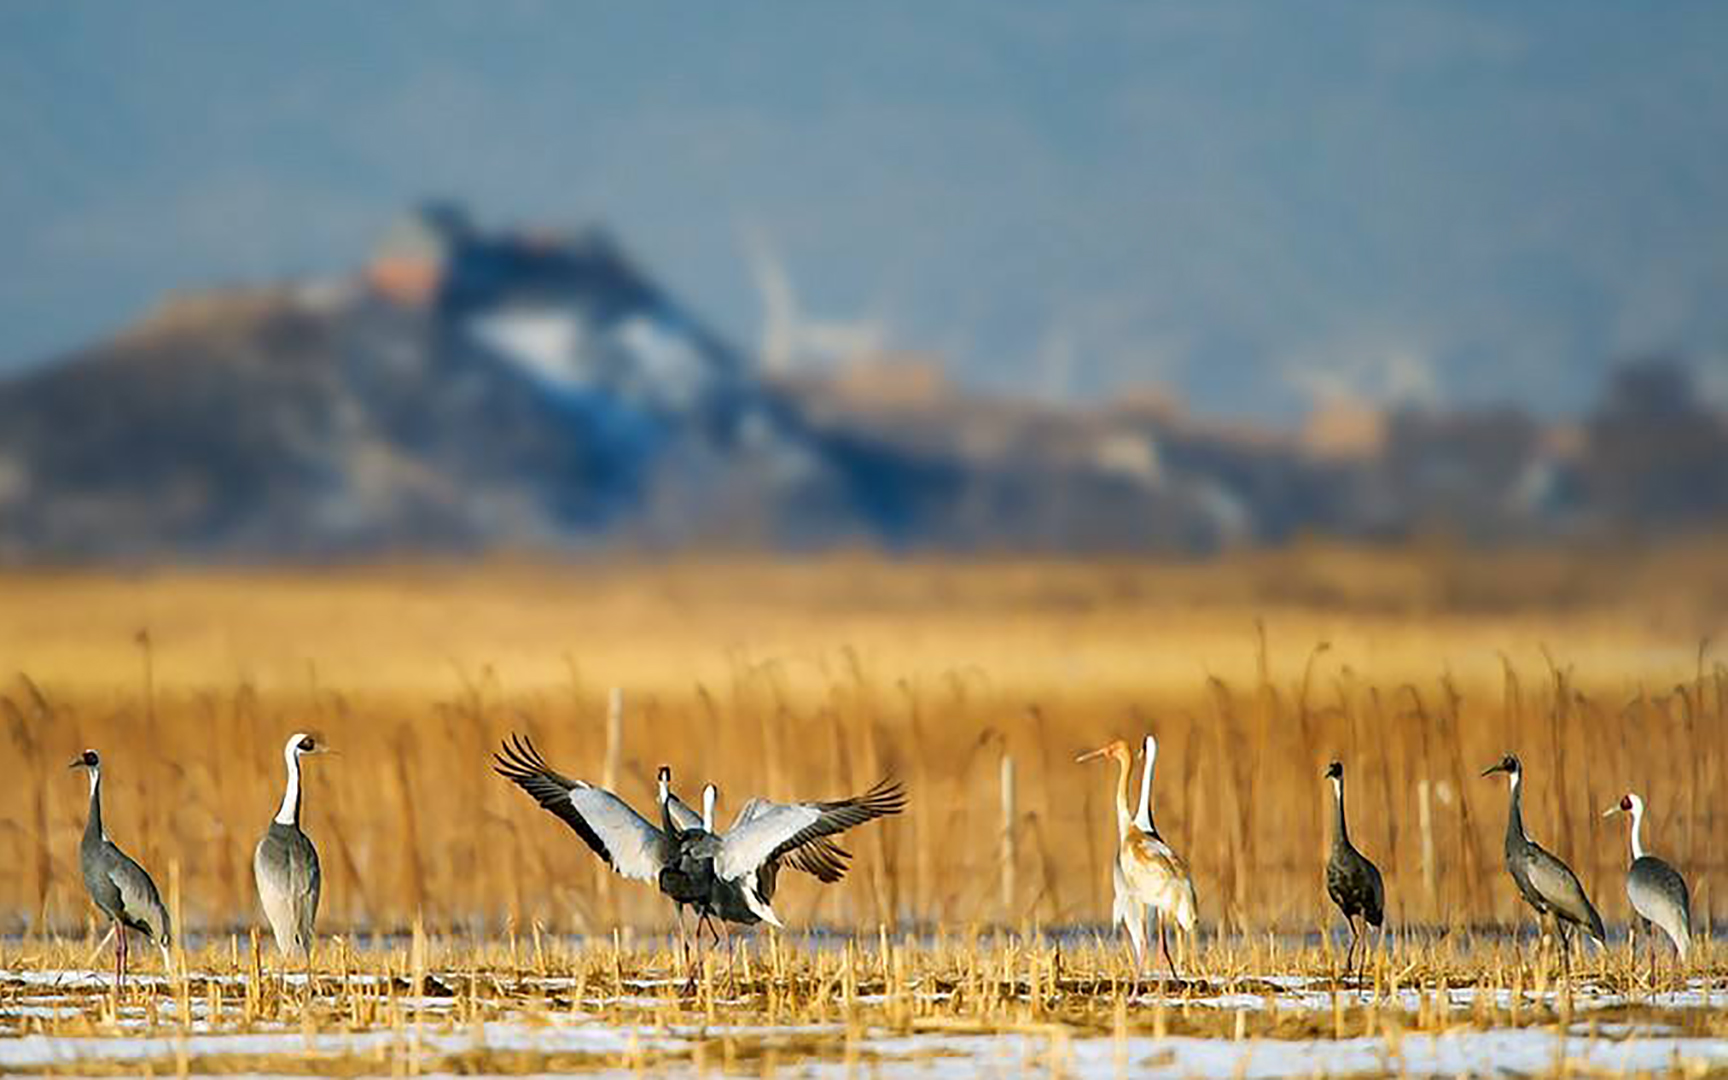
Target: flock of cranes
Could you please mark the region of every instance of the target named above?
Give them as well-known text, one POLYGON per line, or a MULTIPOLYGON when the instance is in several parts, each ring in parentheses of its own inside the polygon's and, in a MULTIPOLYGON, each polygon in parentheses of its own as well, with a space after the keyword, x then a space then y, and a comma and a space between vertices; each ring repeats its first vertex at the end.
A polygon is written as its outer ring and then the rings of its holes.
MULTIPOLYGON (((1195 925, 1196 895, 1189 867, 1158 832, 1150 810, 1157 742, 1151 734, 1143 742, 1143 762, 1137 808, 1128 810, 1133 754, 1121 738, 1078 757, 1079 763, 1109 757, 1117 764, 1115 795, 1119 850, 1113 864, 1113 925, 1125 928, 1137 965, 1146 960, 1145 923, 1148 911, 1156 917, 1159 948, 1173 978, 1178 976, 1166 942, 1164 920, 1167 915, 1186 933, 1195 925)), ((1504 851, 1506 868, 1520 894, 1558 941, 1563 971, 1569 973, 1571 930, 1575 926, 1605 945, 1606 934, 1601 918, 1570 867, 1529 838, 1522 823, 1522 764, 1510 753, 1481 773, 1485 777, 1503 773, 1509 777, 1510 796, 1504 851)), ((1350 840, 1345 810, 1342 762, 1332 761, 1322 775, 1334 787, 1332 842, 1325 870, 1327 894, 1347 920, 1352 936, 1344 961, 1347 973, 1355 962, 1358 979, 1368 951, 1366 930, 1358 928, 1357 919, 1384 934, 1385 888, 1380 870, 1350 840)), ((1692 932, 1688 886, 1672 865, 1643 851, 1641 834, 1643 801, 1630 792, 1603 814, 1630 813, 1631 863, 1626 880, 1627 892, 1655 959, 1652 923, 1668 935, 1682 963, 1689 953, 1692 932)))
MULTIPOLYGON (((527 737, 511 736, 494 755, 494 770, 571 828, 608 867, 624 878, 652 884, 674 905, 685 964, 690 967, 691 943, 685 912, 695 912, 698 947, 705 927, 716 944, 725 939, 730 924, 785 926, 772 907, 779 872, 787 866, 829 884, 843 878, 853 857, 834 838, 854 827, 904 811, 907 793, 899 782, 886 777, 859 795, 841 799, 784 803, 752 797, 723 832, 715 824, 716 785, 704 785, 699 814, 673 792, 670 768, 657 770, 655 821, 639 813, 617 794, 553 770, 527 737)), ((1157 741, 1144 737, 1137 805, 1129 811, 1134 752, 1121 738, 1077 757, 1078 763, 1109 758, 1117 764, 1114 788, 1118 846, 1112 866, 1112 925, 1125 929, 1137 968, 1148 963, 1147 917, 1155 917, 1159 950, 1172 977, 1179 978, 1166 938, 1166 917, 1186 935, 1195 930, 1198 902, 1189 866, 1159 832, 1151 808, 1157 741)), ((312 735, 297 732, 283 745, 286 784, 278 810, 255 848, 253 869, 260 902, 283 957, 301 956, 310 968, 321 879, 317 849, 300 827, 302 758, 331 751, 312 735)), ((96 750, 85 750, 70 766, 89 773, 89 812, 79 851, 82 875, 93 903, 111 920, 109 935, 116 938, 115 980, 118 988, 126 972, 128 930, 139 932, 166 957, 173 939, 169 915, 149 874, 114 844, 102 824, 102 761, 96 750)), ((1559 943, 1563 971, 1568 971, 1572 928, 1605 943, 1603 922, 1571 868, 1527 836, 1522 819, 1522 764, 1509 753, 1481 775, 1506 774, 1510 786, 1504 863, 1520 894, 1559 943)), ((1385 886, 1379 870, 1350 840, 1345 810, 1342 763, 1333 760, 1322 775, 1333 787, 1332 844, 1325 871, 1326 890, 1349 924, 1351 939, 1344 970, 1367 960, 1367 926, 1384 932, 1385 886)), ((1654 924, 1669 937, 1682 963, 1689 953, 1692 935, 1688 886, 1676 869, 1642 849, 1643 800, 1629 792, 1603 815, 1629 814, 1632 860, 1624 884, 1655 961, 1654 924)))

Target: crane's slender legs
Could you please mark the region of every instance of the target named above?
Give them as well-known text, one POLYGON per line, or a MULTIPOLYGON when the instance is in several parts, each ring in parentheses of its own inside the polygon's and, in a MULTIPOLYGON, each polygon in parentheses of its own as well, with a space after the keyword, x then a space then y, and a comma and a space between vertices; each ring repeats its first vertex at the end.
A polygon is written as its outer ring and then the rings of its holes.
POLYGON ((1156 916, 1159 944, 1163 956, 1169 968, 1172 980, 1181 981, 1168 948, 1165 932, 1164 920, 1161 911, 1156 916))
POLYGON ((127 942, 126 928, 121 923, 115 922, 116 944, 116 995, 120 993, 126 972, 127 942))
POLYGON ((1380 945, 1383 941, 1384 931, 1383 925, 1373 944, 1369 941, 1370 928, 1364 917, 1360 933, 1360 952, 1357 959, 1357 980, 1359 986, 1366 987, 1366 964, 1371 951, 1378 951, 1380 945))
POLYGON ((1127 934, 1127 941, 1122 944, 1128 956, 1130 970, 1133 972, 1137 983, 1141 976, 1146 957, 1145 934, 1146 907, 1135 904, 1136 910, 1133 918, 1123 920, 1122 924, 1127 934))
POLYGON ((1359 932, 1356 925, 1356 916, 1347 914, 1347 923, 1350 929, 1352 937, 1347 952, 1344 970, 1346 978, 1354 968, 1354 960, 1355 952, 1359 938, 1359 932))
POLYGON ((1563 978, 1569 981, 1570 977, 1570 936, 1564 924, 1557 916, 1553 916, 1553 920, 1561 958, 1562 974, 1563 978))
POLYGON ((685 922, 685 912, 682 904, 676 904, 675 908, 684 968, 688 971, 690 963, 690 951, 688 933, 685 922))

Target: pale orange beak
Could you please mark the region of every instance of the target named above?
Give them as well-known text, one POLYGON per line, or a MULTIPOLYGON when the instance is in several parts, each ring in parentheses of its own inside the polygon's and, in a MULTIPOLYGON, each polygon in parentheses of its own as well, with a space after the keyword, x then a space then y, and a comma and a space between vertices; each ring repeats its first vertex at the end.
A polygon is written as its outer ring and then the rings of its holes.
POLYGON ((1115 744, 1111 743, 1089 752, 1084 753, 1076 757, 1076 763, 1083 763, 1101 757, 1109 755, 1114 749, 1115 744))

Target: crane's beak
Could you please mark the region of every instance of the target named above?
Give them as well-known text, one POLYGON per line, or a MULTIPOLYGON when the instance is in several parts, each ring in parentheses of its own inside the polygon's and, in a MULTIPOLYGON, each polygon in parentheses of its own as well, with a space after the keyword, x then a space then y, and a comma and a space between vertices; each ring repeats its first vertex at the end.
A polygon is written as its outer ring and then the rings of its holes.
POLYGON ((1498 763, 1482 771, 1481 776, 1486 777, 1505 771, 1504 766, 1498 763))
POLYGON ((1601 815, 1605 818, 1610 817, 1622 812, 1618 802, 1605 809, 1601 815))
POLYGON ((76 769, 84 767, 84 763, 81 757, 80 757, 69 764, 68 769, 76 769))
POLYGON ((1110 750, 1110 746, 1105 746, 1082 754, 1076 757, 1076 763, 1083 763, 1106 755, 1110 750))

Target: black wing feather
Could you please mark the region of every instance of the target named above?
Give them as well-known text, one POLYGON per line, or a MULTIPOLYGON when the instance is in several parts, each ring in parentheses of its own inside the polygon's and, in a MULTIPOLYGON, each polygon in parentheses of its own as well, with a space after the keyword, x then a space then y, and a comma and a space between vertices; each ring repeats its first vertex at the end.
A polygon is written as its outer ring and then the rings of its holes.
POLYGON ((513 733, 503 747, 503 753, 494 753, 495 771, 521 788, 535 799, 539 805, 569 825, 596 854, 610 866, 614 864, 611 854, 600 837, 576 809, 569 797, 578 784, 552 769, 544 760, 528 738, 513 733))

